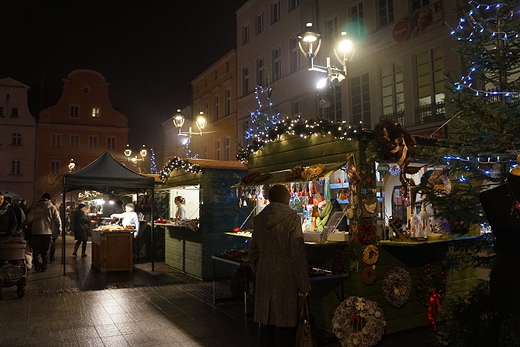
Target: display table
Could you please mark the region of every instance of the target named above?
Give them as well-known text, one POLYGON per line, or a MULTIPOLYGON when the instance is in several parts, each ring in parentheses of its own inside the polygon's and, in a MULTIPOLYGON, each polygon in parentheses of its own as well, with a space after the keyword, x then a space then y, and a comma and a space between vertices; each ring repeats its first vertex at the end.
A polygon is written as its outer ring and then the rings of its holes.
POLYGON ((127 271, 132 272, 133 268, 133 231, 120 230, 114 231, 92 230, 92 265, 99 269, 103 274, 109 271, 127 271))

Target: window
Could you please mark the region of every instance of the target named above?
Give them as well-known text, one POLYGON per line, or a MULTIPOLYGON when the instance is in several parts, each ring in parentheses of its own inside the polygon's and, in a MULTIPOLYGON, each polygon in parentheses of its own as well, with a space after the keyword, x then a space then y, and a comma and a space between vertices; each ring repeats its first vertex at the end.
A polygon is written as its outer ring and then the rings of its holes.
POLYGON ((13 108, 15 107, 11 108, 11 117, 13 118, 17 118, 19 117, 18 112, 18 108, 13 108))
POLYGON ((404 111, 405 107, 404 100, 403 75, 402 66, 394 63, 384 66, 380 69, 381 77, 382 114, 384 118, 388 118, 405 126, 404 111))
POLYGON ((429 4, 431 2, 428 0, 411 0, 411 10, 414 11, 424 6, 429 4))
POLYGON ((300 69, 300 55, 301 53, 299 47, 299 40, 296 36, 295 38, 290 39, 290 72, 294 72, 300 69))
POLYGON ((263 32, 264 28, 264 24, 263 13, 260 13, 255 16, 255 36, 256 36, 263 32))
POLYGON ((229 161, 230 159, 231 144, 231 140, 229 136, 225 137, 225 146, 224 159, 225 161, 229 161))
POLYGON ((342 122, 342 111, 341 90, 341 86, 337 85, 328 90, 328 100, 330 103, 330 107, 326 108, 327 112, 327 118, 334 122, 342 122))
POLYGON ((300 0, 288 0, 288 12, 290 12, 300 6, 300 0))
POLYGON ((70 105, 70 110, 69 117, 74 118, 78 118, 79 116, 79 106, 75 105, 70 105))
POLYGON ((107 139, 107 149, 116 149, 116 137, 114 136, 108 136, 107 139))
POLYGON ((54 133, 56 134, 51 134, 51 147, 61 147, 62 145, 62 139, 61 134, 58 134, 54 133))
POLYGON ((214 98, 214 119, 215 121, 219 119, 220 104, 220 100, 218 95, 217 94, 214 98))
POLYGON ((327 36, 331 42, 335 42, 338 38, 338 32, 337 17, 335 17, 332 19, 327 21, 326 24, 326 32, 327 36))
POLYGON ((225 115, 228 116, 231 114, 231 89, 227 89, 225 92, 226 101, 225 106, 225 115))
POLYGON ((272 2, 270 7, 271 9, 271 24, 273 24, 279 21, 281 16, 280 0, 278 0, 273 2, 272 2))
POLYGON ((91 148, 98 148, 98 136, 96 135, 89 135, 88 140, 88 147, 91 148))
POLYGON ((11 174, 21 174, 21 161, 19 160, 12 160, 11 163, 11 174))
POLYGON ((364 30, 363 7, 363 3, 361 2, 351 8, 351 14, 350 19, 348 25, 348 32, 351 33, 355 37, 360 38, 364 36, 364 30))
POLYGON ((91 112, 92 118, 98 119, 99 117, 100 119, 101 114, 100 113, 100 108, 98 107, 92 107, 92 114, 91 112))
POLYGON ((250 90, 249 79, 250 78, 249 73, 249 67, 244 67, 242 70, 242 93, 245 97, 245 95, 249 94, 250 90))
POLYGON ((60 172, 60 161, 56 160, 50 162, 50 173, 53 174, 59 174, 60 172))
POLYGON ((222 140, 218 139, 215 144, 215 160, 221 160, 221 141, 222 140))
POLYGON ((394 11, 393 0, 378 0, 379 18, 379 26, 383 26, 394 21, 394 11))
POLYGON ((242 27, 242 45, 244 45, 248 42, 250 41, 250 28, 249 24, 247 24, 242 27))
POLYGON ((444 72, 442 54, 442 49, 437 47, 415 56, 416 62, 417 89, 418 103, 415 116, 416 124, 421 124, 443 119, 445 111, 444 96, 444 72))
POLYGON ((225 70, 227 74, 230 70, 230 63, 228 62, 226 62, 225 67, 226 65, 225 70))
POLYGON ((367 128, 371 128, 370 94, 369 85, 369 73, 364 73, 366 74, 352 78, 351 83, 351 103, 352 107, 353 123, 356 124, 361 123, 363 127, 367 128))
POLYGON ((256 85, 259 86, 263 86, 264 84, 264 72, 265 68, 264 63, 264 58, 262 57, 257 59, 256 60, 256 85))
POLYGON ((295 101, 291 102, 291 115, 294 116, 300 115, 302 111, 301 106, 301 101, 299 100, 297 101, 295 101))
POLYGON ((282 76, 281 65, 282 67, 281 54, 281 49, 282 48, 278 47, 272 50, 272 60, 273 66, 272 70, 273 76, 273 80, 277 80, 281 78, 282 76))
POLYGON ((69 147, 73 148, 77 148, 80 147, 80 135, 78 134, 70 134, 69 139, 69 147))
POLYGON ((22 134, 20 133, 12 133, 12 138, 11 145, 20 146, 22 145, 22 134))

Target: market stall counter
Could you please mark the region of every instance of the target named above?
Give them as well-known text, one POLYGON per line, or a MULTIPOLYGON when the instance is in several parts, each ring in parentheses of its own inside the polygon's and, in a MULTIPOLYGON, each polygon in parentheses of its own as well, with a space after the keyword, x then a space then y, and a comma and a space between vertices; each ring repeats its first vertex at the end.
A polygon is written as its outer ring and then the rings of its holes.
POLYGON ((133 268, 133 252, 134 230, 124 229, 125 228, 107 229, 107 225, 104 229, 94 229, 92 232, 92 265, 104 274, 110 271, 125 271, 132 272, 133 268))

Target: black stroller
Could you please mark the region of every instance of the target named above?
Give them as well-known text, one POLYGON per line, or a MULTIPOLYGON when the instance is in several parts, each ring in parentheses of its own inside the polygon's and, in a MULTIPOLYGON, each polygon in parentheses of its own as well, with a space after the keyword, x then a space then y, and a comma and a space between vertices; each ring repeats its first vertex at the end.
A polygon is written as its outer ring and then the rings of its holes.
POLYGON ((3 288, 15 286, 16 284, 18 298, 22 298, 25 294, 27 271, 25 256, 26 243, 25 240, 17 238, 0 238, 0 301, 2 298, 2 292, 3 288))

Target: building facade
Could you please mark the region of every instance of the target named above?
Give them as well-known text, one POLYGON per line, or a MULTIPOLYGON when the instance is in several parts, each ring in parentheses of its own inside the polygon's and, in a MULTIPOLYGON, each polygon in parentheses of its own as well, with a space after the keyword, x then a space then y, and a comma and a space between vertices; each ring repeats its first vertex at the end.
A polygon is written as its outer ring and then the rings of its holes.
POLYGON ((0 192, 14 199, 19 198, 24 198, 31 202, 34 194, 35 158, 36 138, 36 120, 31 114, 29 110, 27 99, 28 86, 11 78, 8 77, 0 79, 0 192))
POLYGON ((63 174, 70 172, 69 164, 72 160, 75 164, 73 171, 76 171, 88 165, 105 151, 109 151, 114 157, 122 162, 125 160, 124 153, 128 138, 128 121, 127 117, 113 108, 110 102, 108 94, 108 84, 103 75, 98 72, 90 70, 75 70, 70 73, 64 83, 63 91, 60 99, 57 104, 40 111, 37 135, 37 149, 36 182, 38 194, 45 190, 57 193, 53 187, 56 180, 61 183, 63 174))
POLYGON ((250 125, 250 110, 257 108, 258 87, 272 88, 271 98, 272 108, 287 116, 301 115, 305 119, 316 118, 344 121, 355 126, 361 124, 363 128, 372 129, 380 119, 391 118, 403 125, 413 134, 436 137, 445 135, 446 127, 436 130, 450 117, 444 104, 445 86, 445 74, 460 76, 460 59, 453 50, 454 46, 450 34, 450 28, 457 24, 455 3, 438 0, 352 0, 348 1, 332 0, 250 0, 237 11, 237 109, 238 127, 241 139, 250 125), (305 29, 306 23, 313 23, 313 29, 321 35, 321 48, 314 60, 315 65, 327 66, 327 57, 330 57, 330 64, 342 68, 334 54, 334 44, 343 31, 354 42, 355 52, 347 64, 347 75, 345 80, 335 86, 330 83, 325 89, 316 89, 316 81, 327 75, 314 71, 308 71, 309 62, 298 46, 299 36, 305 29))

